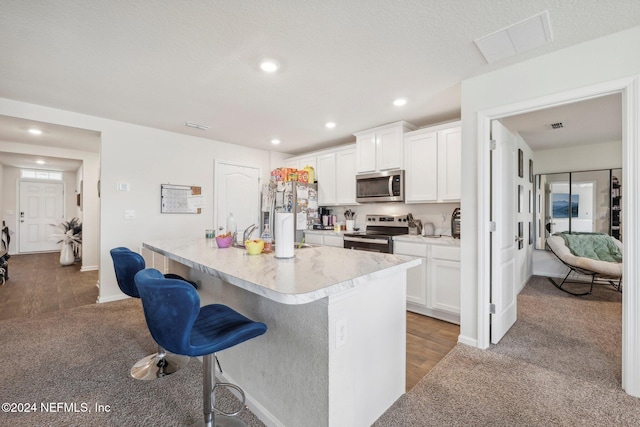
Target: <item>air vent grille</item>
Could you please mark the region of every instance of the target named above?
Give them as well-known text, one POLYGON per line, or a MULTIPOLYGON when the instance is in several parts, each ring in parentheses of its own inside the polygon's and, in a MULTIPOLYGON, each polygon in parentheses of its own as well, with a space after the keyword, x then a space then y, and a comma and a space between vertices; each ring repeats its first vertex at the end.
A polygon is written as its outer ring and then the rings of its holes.
POLYGON ((558 123, 553 123, 550 125, 552 129, 559 129, 564 127, 562 122, 556 122, 558 123))

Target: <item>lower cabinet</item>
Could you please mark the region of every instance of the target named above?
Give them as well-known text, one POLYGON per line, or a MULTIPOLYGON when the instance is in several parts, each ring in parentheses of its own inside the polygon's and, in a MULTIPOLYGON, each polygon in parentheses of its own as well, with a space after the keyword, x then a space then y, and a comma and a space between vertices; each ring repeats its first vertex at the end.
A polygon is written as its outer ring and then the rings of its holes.
POLYGON ((407 255, 420 257, 424 260, 421 265, 412 268, 407 271, 407 310, 453 323, 459 324, 460 320, 460 248, 456 247, 436 245, 423 242, 394 241, 394 253, 400 255, 407 255))
POLYGON ((305 243, 313 245, 318 245, 338 247, 343 247, 343 237, 338 235, 327 234, 313 233, 305 233, 305 243))

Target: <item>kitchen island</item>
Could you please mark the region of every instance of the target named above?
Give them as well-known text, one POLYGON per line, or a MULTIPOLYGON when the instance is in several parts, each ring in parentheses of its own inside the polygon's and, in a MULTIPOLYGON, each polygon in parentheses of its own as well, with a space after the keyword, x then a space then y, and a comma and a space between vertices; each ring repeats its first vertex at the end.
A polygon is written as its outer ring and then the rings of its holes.
POLYGON ((273 254, 248 255, 240 248, 217 249, 215 242, 203 239, 180 239, 145 242, 143 248, 170 260, 166 263, 151 255, 153 265, 186 276, 198 282, 202 304, 217 303, 226 304, 252 319, 266 323, 269 329, 266 334, 218 354, 224 371, 224 378, 239 385, 245 390, 249 407, 267 426, 369 426, 405 391, 406 328, 405 300, 406 292, 406 269, 417 265, 422 261, 411 257, 349 250, 331 247, 308 247, 295 250, 294 259, 276 259, 273 254))

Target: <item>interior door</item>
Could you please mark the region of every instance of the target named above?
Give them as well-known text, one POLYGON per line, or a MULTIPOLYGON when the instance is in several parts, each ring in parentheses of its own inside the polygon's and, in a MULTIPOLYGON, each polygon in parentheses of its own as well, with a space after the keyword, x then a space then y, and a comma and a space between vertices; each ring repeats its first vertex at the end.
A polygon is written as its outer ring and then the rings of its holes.
POLYGON ((60 245, 56 242, 60 239, 51 238, 58 230, 54 227, 64 216, 64 188, 62 182, 41 182, 19 181, 19 253, 24 253, 60 250, 60 245))
POLYGON ((515 137, 495 119, 492 123, 492 139, 496 141, 496 148, 492 151, 491 164, 491 199, 492 221, 496 224, 496 228, 491 237, 491 302, 495 308, 491 316, 491 323, 490 334, 492 343, 498 343, 503 336, 515 322, 517 317, 516 268, 517 246, 518 236, 516 228, 517 201, 516 170, 517 154, 515 137))
MULTIPOLYGON (((225 228, 228 215, 232 212, 236 221, 238 234, 240 240, 244 230, 253 224, 260 226, 260 185, 259 181, 260 171, 257 167, 221 162, 217 162, 215 174, 215 197, 214 204, 216 215, 214 219, 217 227, 225 228)), ((253 234, 254 239, 260 235, 260 229, 253 234)))

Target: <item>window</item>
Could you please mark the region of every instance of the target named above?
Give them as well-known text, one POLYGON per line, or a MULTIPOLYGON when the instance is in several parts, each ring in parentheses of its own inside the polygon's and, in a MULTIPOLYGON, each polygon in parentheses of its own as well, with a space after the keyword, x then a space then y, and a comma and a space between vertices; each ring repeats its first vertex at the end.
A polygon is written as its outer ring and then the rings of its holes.
POLYGON ((21 172, 21 178, 26 179, 52 180, 62 181, 62 172, 58 171, 31 170, 23 169, 21 172))

